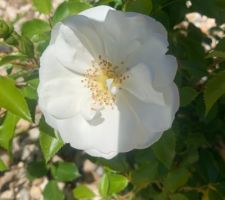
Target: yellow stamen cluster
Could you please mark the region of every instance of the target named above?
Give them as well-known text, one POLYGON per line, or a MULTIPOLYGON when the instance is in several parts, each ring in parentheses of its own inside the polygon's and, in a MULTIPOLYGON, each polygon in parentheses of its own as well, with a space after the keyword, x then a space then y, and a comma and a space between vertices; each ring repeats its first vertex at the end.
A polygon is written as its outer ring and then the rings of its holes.
MULTIPOLYGON (((92 98, 95 104, 102 106, 109 106, 113 107, 113 105, 116 101, 116 94, 112 94, 112 93, 107 85, 107 80, 113 80, 112 85, 112 87, 115 87, 119 89, 123 81, 130 77, 126 75, 124 75, 118 71, 119 67, 120 66, 115 66, 110 62, 104 59, 100 56, 99 56, 97 60, 93 61, 92 62, 92 66, 86 71, 84 75, 84 80, 83 78, 82 82, 91 92, 92 98)), ((120 63, 123 64, 123 62, 120 63)))

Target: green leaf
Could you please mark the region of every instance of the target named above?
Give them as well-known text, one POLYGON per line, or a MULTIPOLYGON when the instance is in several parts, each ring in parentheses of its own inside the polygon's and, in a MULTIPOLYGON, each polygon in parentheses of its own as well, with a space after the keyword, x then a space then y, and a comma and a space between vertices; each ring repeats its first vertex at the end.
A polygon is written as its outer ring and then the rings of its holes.
POLYGON ((142 166, 136 170, 132 172, 131 177, 132 175, 132 182, 136 185, 144 185, 149 183, 153 181, 154 181, 158 174, 158 164, 159 163, 156 162, 152 163, 146 164, 142 166))
POLYGON ((77 14, 82 11, 91 7, 90 4, 86 3, 87 2, 82 2, 78 0, 68 0, 70 1, 66 1, 59 5, 59 6, 56 10, 52 18, 52 24, 54 25, 58 22, 62 21, 63 20, 67 17, 77 14))
POLYGON ((7 55, 1 58, 0 62, 0 66, 10 63, 13 61, 22 61, 26 59, 27 57, 27 56, 20 54, 22 55, 17 54, 19 55, 7 55))
POLYGON ((31 39, 33 36, 45 33, 50 31, 51 30, 50 25, 46 22, 42 20, 38 19, 35 19, 28 21, 23 24, 21 29, 22 33, 22 35, 27 37, 31 39))
POLYGON ((103 197, 110 196, 112 195, 120 192, 126 188, 128 184, 128 179, 125 177, 121 175, 117 174, 109 173, 105 173, 107 174, 104 174, 100 182, 99 187, 99 191, 100 193, 103 197))
POLYGON ((18 117, 17 116, 12 114, 9 112, 7 112, 6 116, 4 120, 4 121, 0 127, 0 146, 9 152, 10 150, 15 128, 18 121, 18 117))
POLYGON ((182 89, 181 87, 180 96, 180 102, 181 100, 180 105, 183 106, 187 106, 189 104, 197 97, 198 93, 195 91, 197 90, 195 90, 190 87, 183 87, 182 89))
POLYGON ((204 96, 206 109, 206 116, 210 110, 214 104, 215 104, 217 100, 225 94, 225 71, 222 71, 206 83, 206 88, 204 92, 204 96))
POLYGON ((207 197, 208 199, 206 200, 224 200, 224 196, 218 192, 213 190, 211 190, 207 193, 209 194, 204 194, 209 197, 207 197))
POLYGON ((165 132, 158 142, 155 143, 152 147, 153 152, 157 159, 162 163, 169 169, 172 163, 173 159, 175 155, 176 140, 174 132, 171 130, 169 130, 165 132))
POLYGON ((172 197, 173 200, 188 200, 188 199, 185 195, 177 193, 178 194, 174 194, 172 197))
POLYGON ((7 44, 12 45, 16 47, 18 46, 18 41, 19 41, 21 36, 18 34, 16 33, 18 32, 12 32, 9 37, 6 38, 5 41, 7 44))
POLYGON ((59 150, 64 144, 62 140, 57 133, 54 133, 54 129, 53 129, 50 127, 42 120, 40 124, 40 135, 39 139, 41 150, 44 156, 46 162, 48 162, 59 150), (54 135, 54 136, 51 135, 55 134, 54 135))
POLYGON ((2 107, 23 118, 29 121, 31 121, 31 118, 27 103, 26 102, 20 90, 15 86, 15 82, 12 80, 6 77, 1 77, 0 75, 0 107, 2 107))
POLYGON ((53 176, 55 180, 60 181, 64 181, 62 182, 68 181, 72 181, 80 176, 77 166, 73 163, 64 162, 60 162, 52 166, 51 169, 52 176, 53 176))
POLYGON ((189 178, 189 172, 184 168, 180 168, 175 170, 174 170, 168 173, 168 174, 165 180, 165 189, 168 191, 173 192, 175 191, 180 187, 184 185, 185 185, 189 178))
POLYGON ((30 80, 26 82, 26 86, 22 88, 21 87, 21 92, 22 92, 24 97, 31 99, 37 99, 38 97, 37 92, 37 88, 39 83, 39 79, 35 78, 35 79, 30 80))
POLYGON ((49 126, 45 121, 44 117, 42 116, 40 120, 39 126, 40 132, 42 132, 54 138, 57 138, 57 134, 54 129, 49 126))
POLYGON ((21 53, 28 56, 28 57, 33 58, 34 56, 34 46, 32 42, 27 37, 21 36, 18 42, 18 48, 21 53))
POLYGON ((108 196, 109 188, 109 183, 110 185, 109 180, 109 178, 107 174, 104 174, 100 181, 98 188, 99 192, 102 197, 106 197, 108 196))
POLYGON ((7 170, 8 168, 2 160, 1 158, 0 161, 0 172, 3 172, 7 170))
POLYGON ((110 195, 115 194, 120 192, 126 188, 128 184, 128 179, 124 176, 117 174, 110 173, 109 175, 108 173, 109 179, 109 190, 108 192, 110 195))
POLYGON ((30 111, 33 123, 34 122, 35 123, 36 108, 37 106, 37 99, 29 99, 28 97, 27 101, 30 111))
POLYGON ((52 7, 51 0, 32 0, 33 2, 33 4, 39 12, 46 14, 50 14, 52 7))
POLYGON ((153 5, 151 0, 128 0, 125 5, 125 10, 128 11, 141 13, 147 15, 149 15, 151 13, 153 5))
POLYGON ((64 198, 64 194, 63 191, 60 190, 58 186, 56 181, 50 180, 52 181, 49 181, 45 188, 43 192, 44 200, 64 200, 65 196, 64 198))
POLYGON ((4 39, 8 38, 13 31, 13 26, 11 24, 7 24, 4 20, 0 19, 0 38, 4 38, 4 39))
POLYGON ((59 5, 54 14, 51 20, 52 20, 52 24, 54 25, 59 22, 66 18, 67 17, 71 15, 70 10, 68 7, 68 2, 64 1, 66 2, 63 2, 63 3, 59 5))
POLYGON ((48 171, 46 164, 44 161, 33 161, 29 163, 27 167, 27 174, 28 178, 32 181, 33 179, 42 177, 46 175, 48 171))
POLYGON ((100 0, 96 2, 96 5, 108 5, 112 2, 116 0, 100 0))
POLYGON ((86 186, 84 185, 80 185, 78 186, 73 190, 73 194, 74 198, 81 199, 92 199, 96 196, 95 193, 86 186))
POLYGON ((157 195, 154 197, 154 200, 169 200, 166 193, 162 193, 157 195))

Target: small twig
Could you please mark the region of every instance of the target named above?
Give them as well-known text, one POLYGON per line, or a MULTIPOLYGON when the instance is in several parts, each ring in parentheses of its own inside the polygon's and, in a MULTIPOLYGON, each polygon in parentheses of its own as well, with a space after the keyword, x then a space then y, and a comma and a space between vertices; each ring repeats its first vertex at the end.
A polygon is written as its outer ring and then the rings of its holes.
POLYGON ((28 68, 28 69, 32 68, 36 68, 36 65, 32 65, 28 63, 29 64, 24 64, 19 62, 13 61, 15 62, 11 62, 11 64, 23 67, 24 68, 28 68))

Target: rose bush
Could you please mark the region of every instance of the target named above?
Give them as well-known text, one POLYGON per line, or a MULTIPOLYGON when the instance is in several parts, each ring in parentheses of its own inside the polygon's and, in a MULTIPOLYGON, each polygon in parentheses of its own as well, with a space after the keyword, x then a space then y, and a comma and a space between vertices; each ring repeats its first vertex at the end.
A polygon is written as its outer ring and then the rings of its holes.
POLYGON ((28 13, 28 18, 24 20, 22 12, 15 20, 0 19, 0 172, 0 198, 9 191, 15 194, 15 198, 21 198, 17 194, 32 186, 41 180, 45 180, 46 185, 40 188, 44 200, 83 199, 133 199, 156 200, 223 200, 225 195, 224 147, 225 133, 224 112, 225 49, 224 30, 225 8, 223 0, 207 0, 203 2, 199 0, 103 0, 95 1, 65 0, 55 8, 56 1, 47 0, 32 0, 33 8, 36 12, 33 16, 28 13), (18 172, 10 183, 1 185, 8 177, 7 170, 16 170, 25 167, 27 179, 24 184, 17 180, 18 172), (17 157, 27 149, 27 140, 35 149, 29 159, 17 157), (20 129, 25 119, 29 125, 20 129), (14 182, 20 186, 14 189, 14 182))

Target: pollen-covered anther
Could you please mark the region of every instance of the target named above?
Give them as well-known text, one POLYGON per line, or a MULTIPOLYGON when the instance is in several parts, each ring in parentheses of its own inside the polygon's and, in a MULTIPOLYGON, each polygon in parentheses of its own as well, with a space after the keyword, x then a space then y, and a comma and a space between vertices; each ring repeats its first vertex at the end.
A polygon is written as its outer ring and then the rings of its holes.
MULTIPOLYGON (((97 104, 101 106, 111 106, 112 108, 116 101, 116 96, 119 90, 123 81, 129 78, 129 76, 125 75, 118 71, 120 67, 117 65, 113 65, 112 63, 105 59, 103 59, 101 55, 99 55, 97 60, 92 61, 91 64, 91 68, 87 69, 84 75, 85 78, 80 81, 84 84, 85 88, 86 87, 90 90, 92 99, 94 102, 94 104, 97 104)), ((124 64, 123 60, 120 65, 124 64)))

